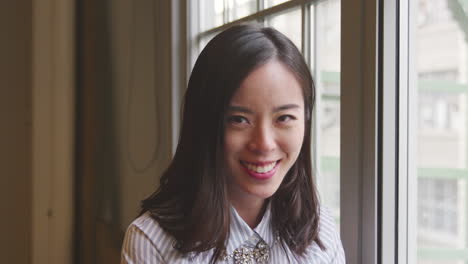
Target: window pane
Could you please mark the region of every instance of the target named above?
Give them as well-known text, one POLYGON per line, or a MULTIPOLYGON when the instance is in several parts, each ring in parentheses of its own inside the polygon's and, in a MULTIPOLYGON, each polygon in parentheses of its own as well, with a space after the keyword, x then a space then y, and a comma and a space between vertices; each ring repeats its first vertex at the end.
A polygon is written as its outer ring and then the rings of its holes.
POLYGON ((228 20, 231 21, 247 16, 256 12, 257 8, 257 1, 255 0, 228 0, 227 2, 228 6, 227 10, 228 10, 229 17, 228 20))
POLYGON ((312 68, 317 91, 315 111, 315 116, 317 120, 314 133, 316 150, 315 150, 318 187, 321 197, 322 203, 331 209, 334 216, 339 224, 340 200, 340 90, 340 17, 340 0, 329 0, 310 6, 311 20, 311 68, 312 68))
MULTIPOLYGON (((310 35, 308 59, 314 77, 316 88, 316 105, 314 111, 314 129, 313 133, 314 159, 313 164, 322 203, 331 210, 338 224, 339 222, 340 200, 340 71, 340 0, 329 0, 316 3, 307 7, 310 15, 310 31, 305 33, 310 35)), ((302 52, 302 11, 299 7, 272 15, 265 18, 265 25, 273 27, 289 37, 302 52)), ((255 1, 239 1, 229 0, 224 2, 228 6, 237 8, 235 16, 232 9, 226 9, 229 14, 229 20, 245 16, 256 11, 255 1), (240 7, 245 8, 242 12, 240 7)), ((200 39, 200 51, 206 44, 215 34, 200 39)), ((268 7, 285 1, 267 1, 263 2, 268 7)), ((223 6, 219 13, 223 13, 223 6)))
POLYGON ((282 3, 287 2, 287 0, 264 0, 265 9, 266 8, 268 8, 282 3))
POLYGON ((257 0, 227 0, 223 1, 207 0, 200 0, 199 15, 200 31, 204 31, 238 19, 252 14, 257 11, 257 0))
POLYGON ((301 32, 301 9, 294 9, 294 10, 286 12, 276 15, 269 17, 266 22, 267 26, 273 27, 285 35, 292 40, 295 45, 301 50, 301 43, 302 39, 301 32))
POLYGON ((200 31, 202 31, 222 25, 224 23, 224 19, 223 19, 225 7, 224 6, 224 1, 214 0, 200 0, 199 15, 200 31))
POLYGON ((467 42, 468 36, 468 2, 463 0, 418 0, 416 12, 417 21, 415 41, 416 49, 416 64, 409 67, 416 67, 418 96, 417 161, 417 250, 417 259, 419 264, 430 264, 434 263, 447 264, 468 263, 468 234, 467 229, 468 199, 468 146, 467 142, 468 130, 467 92, 468 62, 467 42))
MULTIPOLYGON (((213 39, 216 35, 220 33, 221 32, 215 32, 210 34, 206 36, 205 36, 200 39, 198 49, 198 53, 200 53, 208 43, 211 39, 213 39)), ((258 22, 256 21, 248 21, 247 24, 253 24, 258 25, 258 22)))

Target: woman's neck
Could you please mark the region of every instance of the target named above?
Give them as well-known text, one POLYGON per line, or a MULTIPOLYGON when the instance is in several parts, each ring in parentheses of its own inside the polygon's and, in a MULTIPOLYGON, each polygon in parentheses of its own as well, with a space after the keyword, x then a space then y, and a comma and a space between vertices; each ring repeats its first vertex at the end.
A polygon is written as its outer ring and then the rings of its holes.
POLYGON ((257 199, 253 201, 252 200, 246 201, 231 200, 231 203, 234 207, 239 215, 251 228, 255 228, 259 224, 263 217, 264 211, 265 213, 266 204, 264 199, 257 199))

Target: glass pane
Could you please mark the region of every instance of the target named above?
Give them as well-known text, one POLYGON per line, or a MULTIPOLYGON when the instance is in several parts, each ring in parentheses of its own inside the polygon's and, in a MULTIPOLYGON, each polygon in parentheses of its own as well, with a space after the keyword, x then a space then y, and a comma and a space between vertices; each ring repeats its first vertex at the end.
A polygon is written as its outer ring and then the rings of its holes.
POLYGON ((264 0, 265 9, 266 8, 268 8, 282 3, 287 2, 287 0, 264 0))
POLYGON ((252 14, 257 11, 257 0, 227 0, 223 1, 207 0, 200 0, 199 13, 200 31, 204 31, 238 19, 252 14))
POLYGON ((301 17, 302 17, 300 9, 295 9, 292 11, 288 11, 268 18, 266 22, 267 26, 273 27, 285 35, 292 40, 295 45, 301 50, 301 43, 302 39, 301 32, 301 17))
POLYGON ((228 0, 228 7, 229 21, 231 21, 247 16, 256 12, 257 10, 257 1, 255 0, 228 0))
MULTIPOLYGON (((220 33, 221 32, 216 32, 214 33, 213 33, 201 38, 199 42, 199 48, 198 53, 200 53, 208 43, 211 39, 213 39, 216 35, 220 33)), ((257 25, 259 23, 255 21, 250 21, 245 23, 249 24, 253 24, 257 25)))
POLYGON ((340 11, 341 5, 339 0, 320 1, 318 4, 310 6, 310 10, 312 21, 311 28, 311 68, 313 71, 317 94, 316 98, 315 115, 316 119, 314 131, 315 145, 316 169, 317 181, 322 203, 326 206, 331 209, 338 225, 339 224, 340 208, 340 97, 340 24, 341 18, 340 11))
POLYGON ((430 264, 434 263, 447 264, 468 263, 468 231, 467 227, 468 205, 468 121, 468 82, 468 41, 468 0, 419 0, 415 10, 417 19, 415 42, 416 48, 416 65, 410 65, 416 67, 418 95, 417 162, 417 258, 419 264, 430 264))
POLYGON ((200 31, 203 31, 222 25, 224 21, 224 16, 225 12, 224 1, 214 0, 200 0, 199 11, 199 15, 200 31))

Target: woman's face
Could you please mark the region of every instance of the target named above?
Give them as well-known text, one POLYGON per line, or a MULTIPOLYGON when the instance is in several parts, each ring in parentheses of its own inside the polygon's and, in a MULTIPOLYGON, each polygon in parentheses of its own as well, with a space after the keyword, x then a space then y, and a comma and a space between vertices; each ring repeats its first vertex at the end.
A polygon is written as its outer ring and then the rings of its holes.
POLYGON ((230 199, 238 202, 243 201, 255 201, 251 199, 259 199, 263 200, 273 195, 277 190, 288 171, 296 160, 300 152, 304 137, 304 100, 302 90, 294 75, 278 61, 270 61, 252 72, 243 82, 232 98, 225 119, 225 160, 228 173, 228 190, 230 199))

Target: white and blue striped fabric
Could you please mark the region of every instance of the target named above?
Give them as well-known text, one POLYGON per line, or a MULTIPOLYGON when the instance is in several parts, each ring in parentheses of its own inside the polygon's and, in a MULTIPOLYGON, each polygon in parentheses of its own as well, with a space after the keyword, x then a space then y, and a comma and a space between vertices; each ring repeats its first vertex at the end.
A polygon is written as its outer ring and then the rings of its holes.
MULTIPOLYGON (((298 257, 291 251, 287 247, 283 248, 281 244, 275 238, 275 233, 270 224, 271 213, 269 209, 266 210, 262 220, 255 229, 249 227, 237 213, 235 209, 231 207, 231 219, 230 236, 226 248, 227 254, 231 254, 236 248, 245 247, 251 248, 259 242, 264 240, 270 247, 270 254, 268 263, 273 263, 282 264, 286 263, 317 264, 345 264, 345 259, 344 252, 340 238, 335 226, 334 221, 327 209, 321 209, 319 229, 319 236, 326 248, 323 252, 314 241, 308 248, 304 256, 298 257)), ((200 263, 209 263, 213 252, 212 250, 196 255, 182 255, 173 247, 175 240, 172 236, 165 232, 155 220, 151 218, 148 211, 131 223, 126 232, 121 253, 121 264, 152 263, 177 264, 200 263)), ((218 263, 234 263, 232 257, 218 263)))

